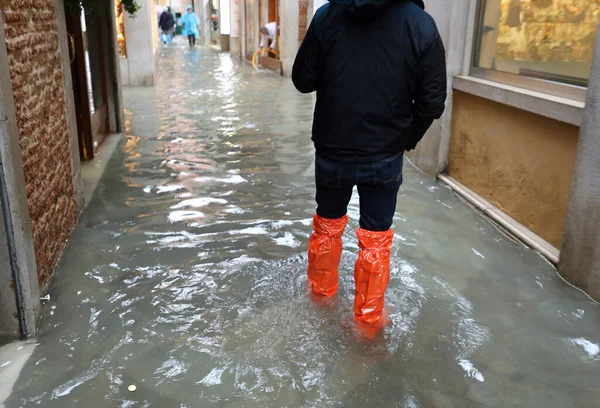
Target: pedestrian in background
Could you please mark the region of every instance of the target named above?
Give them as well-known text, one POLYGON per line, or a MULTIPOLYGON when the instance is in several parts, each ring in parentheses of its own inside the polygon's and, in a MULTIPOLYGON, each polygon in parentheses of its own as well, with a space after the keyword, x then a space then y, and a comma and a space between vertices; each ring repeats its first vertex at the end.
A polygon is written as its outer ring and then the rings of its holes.
POLYGON ((174 24, 172 36, 174 37, 176 35, 177 19, 176 14, 173 10, 171 6, 168 6, 167 9, 171 14, 172 15, 174 24))
POLYGON ((267 47, 272 51, 276 49, 277 37, 277 22, 271 22, 260 28, 261 40, 259 46, 262 49, 266 49, 267 47))
POLYGON ((172 41, 175 21, 168 7, 161 14, 159 20, 159 26, 162 31, 162 35, 161 35, 163 43, 167 44, 168 43, 170 44, 172 41))
POLYGON ((182 17, 181 21, 183 26, 183 35, 187 35, 190 47, 195 46, 196 39, 199 35, 198 27, 200 23, 199 19, 193 10, 193 6, 189 5, 186 10, 186 13, 182 17))
POLYGON ((444 48, 433 18, 425 12, 422 0, 331 0, 317 11, 298 52, 293 68, 292 79, 297 89, 303 93, 317 92, 312 135, 316 150, 316 195, 317 209, 313 224, 314 230, 309 242, 308 263, 308 280, 314 294, 329 297, 336 293, 338 286, 338 268, 342 253, 342 235, 348 222, 347 209, 355 185, 360 197, 360 228, 356 230, 360 249, 354 272, 355 282, 354 316, 356 321, 372 333, 385 325, 384 296, 390 277, 390 253, 394 234, 391 228, 395 212, 399 188, 402 182, 403 153, 414 149, 434 120, 443 114, 446 95, 446 76, 444 48))

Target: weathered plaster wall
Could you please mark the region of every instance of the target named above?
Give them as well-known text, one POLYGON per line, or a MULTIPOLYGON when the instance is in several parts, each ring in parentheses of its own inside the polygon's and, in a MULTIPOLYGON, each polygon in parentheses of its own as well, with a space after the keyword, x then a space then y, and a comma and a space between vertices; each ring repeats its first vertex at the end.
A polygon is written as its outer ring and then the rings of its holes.
POLYGON ((460 92, 455 92, 453 99, 453 113, 449 160, 449 174, 485 198, 556 247, 560 247, 578 139, 579 128, 573 126, 460 92))

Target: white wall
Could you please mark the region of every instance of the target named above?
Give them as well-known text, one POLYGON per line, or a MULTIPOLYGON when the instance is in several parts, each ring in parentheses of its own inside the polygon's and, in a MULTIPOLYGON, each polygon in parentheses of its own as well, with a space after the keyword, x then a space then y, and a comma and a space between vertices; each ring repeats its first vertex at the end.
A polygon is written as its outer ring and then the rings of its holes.
POLYGON ((185 0, 171 0, 171 6, 173 11, 177 13, 184 13, 188 4, 189 3, 185 0))
POLYGON ((432 177, 445 170, 447 166, 449 143, 451 134, 452 102, 453 78, 457 75, 468 74, 468 68, 465 64, 470 54, 473 38, 473 28, 476 16, 477 0, 425 0, 426 11, 433 17, 436 23, 446 50, 446 54, 448 85, 448 97, 446 101, 446 109, 441 119, 435 122, 429 130, 415 151, 410 152, 408 156, 416 166, 432 177))
POLYGON ((222 35, 231 35, 231 19, 230 4, 230 0, 224 0, 220 2, 219 19, 219 25, 220 31, 222 35))
POLYGON ((123 85, 154 85, 157 59, 156 60, 156 53, 158 42, 158 34, 156 8, 153 0, 138 0, 142 7, 132 19, 128 14, 124 20, 127 52, 127 59, 121 72, 126 75, 122 76, 123 85))
POLYGON ((451 12, 454 2, 451 0, 424 0, 425 4, 425 10, 434 18, 443 42, 447 49, 450 36, 450 30, 452 22, 450 10, 451 12))
POLYGON ((298 40, 299 12, 299 7, 298 0, 280 0, 280 40, 279 44, 280 54, 284 75, 290 75, 299 44, 298 40))
POLYGON ((260 27, 265 25, 270 22, 269 21, 268 5, 268 1, 260 1, 259 4, 259 23, 258 27, 260 27))
POLYGON ((328 2, 327 0, 314 0, 313 5, 313 16, 319 8, 328 2))
POLYGON ((230 23, 231 27, 230 42, 230 52, 232 56, 239 57, 241 56, 241 38, 240 40, 241 22, 242 14, 240 9, 241 5, 241 0, 230 0, 230 23))
POLYGON ((202 10, 195 10, 196 13, 200 20, 200 28, 201 32, 200 34, 204 45, 211 45, 211 14, 210 10, 212 5, 210 0, 197 0, 197 4, 202 4, 202 10))
POLYGON ((241 3, 240 5, 241 0, 230 0, 230 13, 231 37, 240 37, 240 32, 241 26, 240 21, 241 15, 240 11, 241 3))

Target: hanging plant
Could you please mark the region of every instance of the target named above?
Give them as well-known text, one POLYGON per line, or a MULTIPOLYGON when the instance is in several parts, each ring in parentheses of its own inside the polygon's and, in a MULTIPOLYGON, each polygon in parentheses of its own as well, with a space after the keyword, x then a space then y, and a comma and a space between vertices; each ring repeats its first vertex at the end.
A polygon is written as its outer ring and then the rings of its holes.
MULTIPOLYGON (((67 9, 71 14, 78 15, 82 9, 87 16, 97 16, 102 14, 105 9, 100 2, 110 2, 112 5, 112 0, 65 0, 65 4, 67 9)), ((119 0, 124 10, 128 13, 130 18, 135 16, 136 12, 141 9, 141 5, 135 0, 119 0)))
POLYGON ((140 9, 141 9, 141 5, 134 0, 124 0, 126 1, 121 1, 121 3, 126 12, 131 16, 129 17, 134 17, 136 12, 140 9))

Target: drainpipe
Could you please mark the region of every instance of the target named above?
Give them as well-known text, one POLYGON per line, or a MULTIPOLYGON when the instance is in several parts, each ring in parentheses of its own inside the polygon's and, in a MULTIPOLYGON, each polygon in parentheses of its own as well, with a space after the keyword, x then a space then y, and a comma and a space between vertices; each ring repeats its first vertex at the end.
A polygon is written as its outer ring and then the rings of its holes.
POLYGON ((6 233, 12 280, 14 285, 15 296, 20 332, 22 337, 27 337, 27 328, 24 311, 23 292, 21 284, 20 273, 18 265, 17 258, 15 239, 13 231, 10 207, 6 185, 6 180, 4 170, 4 164, 0 152, 0 199, 4 225, 6 233))

